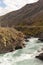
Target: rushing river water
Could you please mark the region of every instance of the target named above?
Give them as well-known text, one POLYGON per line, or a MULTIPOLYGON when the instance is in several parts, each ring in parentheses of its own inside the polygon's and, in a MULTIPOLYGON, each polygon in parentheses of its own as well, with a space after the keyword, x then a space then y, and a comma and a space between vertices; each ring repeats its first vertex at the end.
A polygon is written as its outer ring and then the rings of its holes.
POLYGON ((43 43, 38 40, 38 38, 32 38, 27 40, 29 40, 29 42, 24 42, 26 43, 26 47, 22 49, 16 50, 16 51, 4 54, 0 54, 0 65, 43 65, 43 61, 39 61, 41 60, 35 58, 35 55, 37 55, 37 50, 43 47, 43 43))

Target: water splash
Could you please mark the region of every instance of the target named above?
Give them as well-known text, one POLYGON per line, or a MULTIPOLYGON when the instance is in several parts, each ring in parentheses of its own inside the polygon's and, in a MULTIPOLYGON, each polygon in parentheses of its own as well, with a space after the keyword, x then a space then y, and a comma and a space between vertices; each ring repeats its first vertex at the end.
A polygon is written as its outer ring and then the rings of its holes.
POLYGON ((43 43, 37 43, 38 39, 39 38, 32 38, 27 40, 29 40, 29 42, 24 42, 27 44, 25 48, 21 49, 8 53, 1 55, 0 56, 0 65, 24 65, 22 64, 29 65, 39 65, 37 64, 42 65, 43 65, 43 62, 39 62, 38 60, 38 63, 36 58, 35 60, 35 56, 39 53, 37 53, 37 50, 43 46, 43 43), (30 60, 31 60, 31 61, 30 62, 30 60))

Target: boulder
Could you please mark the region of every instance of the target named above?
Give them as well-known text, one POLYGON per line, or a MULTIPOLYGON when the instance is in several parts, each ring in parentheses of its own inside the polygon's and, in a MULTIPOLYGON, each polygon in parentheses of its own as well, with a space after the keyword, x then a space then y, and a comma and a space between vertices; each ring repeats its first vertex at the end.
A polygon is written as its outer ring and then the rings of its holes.
POLYGON ((43 61, 43 53, 41 53, 37 56, 35 57, 43 61))
POLYGON ((43 42, 43 33, 42 31, 39 35, 39 40, 43 42))
POLYGON ((43 38, 39 38, 40 41, 43 42, 43 38))

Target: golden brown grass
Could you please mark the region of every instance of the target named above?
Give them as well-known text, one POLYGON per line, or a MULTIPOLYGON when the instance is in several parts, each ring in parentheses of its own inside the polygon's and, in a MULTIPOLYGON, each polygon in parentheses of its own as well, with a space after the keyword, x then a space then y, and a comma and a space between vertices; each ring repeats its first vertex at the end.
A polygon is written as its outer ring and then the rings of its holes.
POLYGON ((24 38, 24 34, 20 32, 13 28, 5 27, 0 27, 0 53, 4 53, 14 51, 16 49, 23 48, 25 46, 23 45, 24 43, 23 44, 24 38))

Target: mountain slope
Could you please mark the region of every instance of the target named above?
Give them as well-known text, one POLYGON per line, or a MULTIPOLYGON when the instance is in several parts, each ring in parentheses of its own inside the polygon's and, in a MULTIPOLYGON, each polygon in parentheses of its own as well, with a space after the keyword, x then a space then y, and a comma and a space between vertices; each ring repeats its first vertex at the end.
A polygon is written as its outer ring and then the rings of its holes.
POLYGON ((0 26, 4 26, 4 27, 8 26, 11 27, 15 27, 17 30, 21 31, 27 35, 28 35, 32 36, 30 35, 35 36, 40 36, 38 35, 43 36, 39 34, 43 33, 43 0, 39 0, 38 2, 30 4, 28 4, 19 10, 11 12, 5 15, 0 17, 0 26), (37 30, 37 31, 36 32, 36 30, 37 30))
MULTIPOLYGON (((35 17, 33 16, 39 13, 38 17, 40 15, 41 15, 40 11, 43 11, 43 2, 42 4, 43 0, 39 0, 41 1, 36 2, 38 3, 28 4, 19 10, 11 12, 1 17, 0 18, 0 22, 1 24, 0 25, 5 26, 10 26, 17 25, 21 22, 28 23, 30 26, 32 22, 33 23, 34 22, 30 20, 35 17), (30 21, 31 21, 31 22, 30 23, 30 21)), ((42 14, 43 14, 43 13, 42 12, 42 14)), ((36 15, 36 17, 37 17, 37 16, 36 15)))

